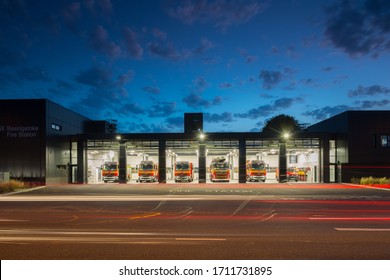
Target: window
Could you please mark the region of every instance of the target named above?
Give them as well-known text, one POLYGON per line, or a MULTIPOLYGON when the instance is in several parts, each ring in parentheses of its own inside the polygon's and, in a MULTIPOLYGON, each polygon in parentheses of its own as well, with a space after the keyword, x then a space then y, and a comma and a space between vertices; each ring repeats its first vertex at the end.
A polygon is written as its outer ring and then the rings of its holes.
POLYGON ((290 164, 294 164, 298 163, 298 156, 296 155, 290 155, 289 158, 289 162, 290 164))
POLYGON ((381 147, 390 147, 390 135, 382 135, 381 138, 381 147))
POLYGON ((62 127, 60 125, 54 124, 52 122, 51 127, 52 129, 57 131, 61 131, 62 129, 62 127))

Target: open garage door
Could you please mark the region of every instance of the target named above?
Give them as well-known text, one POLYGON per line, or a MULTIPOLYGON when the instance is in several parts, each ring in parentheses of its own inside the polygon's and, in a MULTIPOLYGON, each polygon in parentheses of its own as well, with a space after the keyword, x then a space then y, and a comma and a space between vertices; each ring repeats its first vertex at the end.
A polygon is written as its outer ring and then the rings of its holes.
POLYGON ((206 182, 210 183, 215 182, 221 182, 238 183, 239 155, 239 141, 234 139, 230 140, 222 140, 206 141, 206 182))
POLYGON ((166 178, 168 183, 198 183, 199 179, 199 146, 198 141, 182 140, 168 140, 166 143, 166 178))
POLYGON ((87 173, 87 182, 91 184, 97 183, 108 182, 118 182, 119 170, 118 164, 119 146, 119 142, 109 141, 99 141, 96 140, 92 141, 87 141, 87 164, 88 168, 87 173))
MULTIPOLYGON (((315 138, 306 138, 304 139, 291 139, 287 141, 287 150, 286 154, 287 166, 287 180, 290 182, 319 182, 319 166, 320 158, 319 139, 315 138)), ((274 183, 278 182, 279 158, 279 139, 255 139, 255 140, 246 140, 246 157, 247 163, 254 161, 264 162, 266 169, 266 178, 265 182, 270 183, 274 183)))

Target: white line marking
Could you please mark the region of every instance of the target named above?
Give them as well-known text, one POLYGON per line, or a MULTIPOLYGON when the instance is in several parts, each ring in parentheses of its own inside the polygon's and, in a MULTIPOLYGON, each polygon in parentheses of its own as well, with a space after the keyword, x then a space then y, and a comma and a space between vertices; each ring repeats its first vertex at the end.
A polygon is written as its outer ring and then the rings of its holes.
POLYGON ((226 239, 222 238, 177 238, 174 240, 179 241, 226 241, 226 239))
POLYGON ((335 230, 340 231, 355 231, 372 232, 389 232, 390 230, 390 228, 335 228, 335 230))
POLYGON ((9 219, 0 219, 0 222, 26 222, 30 220, 23 220, 9 219))
POLYGON ((311 220, 390 220, 390 217, 326 217, 322 218, 312 217, 308 219, 311 220))

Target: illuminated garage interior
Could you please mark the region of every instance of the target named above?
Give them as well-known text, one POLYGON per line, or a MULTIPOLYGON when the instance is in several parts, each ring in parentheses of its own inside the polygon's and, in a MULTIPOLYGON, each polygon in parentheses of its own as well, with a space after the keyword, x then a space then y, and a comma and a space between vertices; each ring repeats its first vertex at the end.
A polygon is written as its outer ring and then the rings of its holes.
MULTIPOLYGON (((302 139, 292 139, 287 142, 286 162, 288 170, 294 171, 298 177, 293 177, 291 181, 302 182, 319 182, 319 148, 320 142, 318 138, 306 138, 302 139)), ((165 145, 165 154, 161 157, 165 162, 165 183, 175 183, 175 165, 179 162, 189 162, 193 168, 193 177, 188 183, 199 183, 199 141, 187 140, 166 140, 165 145)), ((102 183, 104 179, 102 174, 105 164, 111 162, 119 163, 120 142, 108 140, 88 140, 87 145, 87 183, 102 183)), ((239 164, 240 152, 239 141, 232 139, 205 141, 205 182, 211 183, 210 168, 213 159, 223 159, 229 166, 230 174, 228 183, 239 183, 239 164)), ((145 161, 159 164, 159 140, 126 140, 125 144, 126 158, 126 183, 139 183, 139 174, 140 164, 145 161)), ((266 169, 266 183, 274 183, 278 181, 277 175, 279 166, 279 139, 255 139, 245 141, 245 162, 256 161, 264 162, 266 169)))

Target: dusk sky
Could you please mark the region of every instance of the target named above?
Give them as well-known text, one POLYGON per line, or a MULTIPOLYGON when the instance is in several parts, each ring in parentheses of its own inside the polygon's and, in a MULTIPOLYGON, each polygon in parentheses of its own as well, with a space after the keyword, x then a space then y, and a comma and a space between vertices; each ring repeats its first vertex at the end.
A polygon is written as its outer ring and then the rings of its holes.
POLYGON ((118 119, 119 130, 125 132, 183 132, 184 112, 203 112, 205 132, 244 132, 261 130, 266 120, 281 113, 293 116, 301 123, 315 123, 346 110, 390 110, 390 0, 335 1, 321 0, 267 0, 263 1, 217 0, 141 0, 82 0, 78 1, 28 0, 0 0, 0 99, 47 98, 94 120, 118 119))

